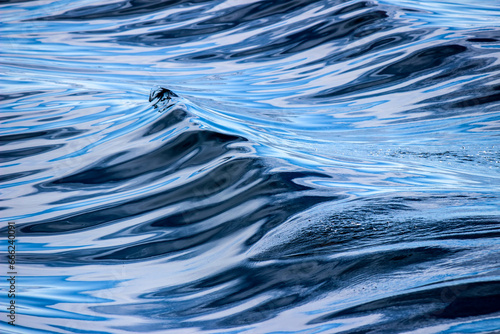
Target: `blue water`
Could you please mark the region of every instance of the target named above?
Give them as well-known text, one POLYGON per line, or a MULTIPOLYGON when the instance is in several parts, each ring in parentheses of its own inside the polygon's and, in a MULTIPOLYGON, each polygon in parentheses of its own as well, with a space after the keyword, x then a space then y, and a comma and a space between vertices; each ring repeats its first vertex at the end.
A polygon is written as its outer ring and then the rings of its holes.
POLYGON ((270 333, 500 333, 500 3, 496 0, 265 1, 213 0, 178 1, 12 0, 0 4, 1 128, 0 185, 2 280, 7 276, 7 221, 16 223, 16 327, 7 324, 7 285, 2 283, 1 333, 270 333))

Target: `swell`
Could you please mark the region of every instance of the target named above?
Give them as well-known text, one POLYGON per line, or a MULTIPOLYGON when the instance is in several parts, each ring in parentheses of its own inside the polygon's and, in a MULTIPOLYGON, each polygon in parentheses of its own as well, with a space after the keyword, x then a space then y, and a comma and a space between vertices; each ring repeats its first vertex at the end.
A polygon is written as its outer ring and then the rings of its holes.
POLYGON ((111 201, 77 210, 68 215, 52 216, 48 219, 24 224, 20 230, 20 236, 38 236, 80 232, 78 231, 99 228, 114 224, 126 224, 128 220, 154 213, 154 217, 133 226, 122 229, 104 238, 120 238, 129 235, 156 235, 141 242, 86 251, 77 250, 46 257, 27 253, 22 259, 27 262, 51 263, 55 265, 80 264, 91 261, 116 260, 141 260, 192 249, 215 242, 258 223, 259 229, 245 243, 250 246, 269 230, 280 224, 290 216, 310 206, 323 201, 342 198, 346 195, 328 193, 303 184, 308 179, 329 179, 328 174, 304 170, 272 172, 271 167, 279 162, 257 157, 251 153, 253 144, 244 138, 203 129, 196 125, 185 126, 190 114, 180 106, 162 112, 161 117, 136 133, 135 137, 146 142, 154 136, 178 128, 183 130, 164 140, 154 149, 145 152, 146 146, 135 150, 122 150, 118 147, 100 160, 73 173, 36 185, 37 191, 29 196, 47 196, 56 191, 68 194, 61 200, 49 202, 50 206, 65 206, 96 198, 96 192, 105 188, 105 194, 115 194, 158 182, 165 185, 158 190, 135 196, 128 196, 123 200, 111 201), (169 214, 156 214, 161 209, 169 214), (183 182, 174 182, 181 177, 183 182))

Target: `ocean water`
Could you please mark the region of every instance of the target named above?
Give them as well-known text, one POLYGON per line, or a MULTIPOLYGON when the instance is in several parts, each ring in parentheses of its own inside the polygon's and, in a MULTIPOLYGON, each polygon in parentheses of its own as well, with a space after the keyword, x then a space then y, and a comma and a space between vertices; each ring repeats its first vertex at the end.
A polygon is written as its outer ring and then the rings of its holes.
POLYGON ((134 0, 46 0, 28 1, 1 1, 0 226, 2 260, 1 333, 275 333, 500 333, 500 2, 496 0, 263 1, 230 0, 156 1, 134 0), (15 227, 15 267, 8 268, 9 222, 15 227), (8 297, 8 279, 15 270, 15 297, 8 297), (15 300, 15 327, 6 307, 15 300))

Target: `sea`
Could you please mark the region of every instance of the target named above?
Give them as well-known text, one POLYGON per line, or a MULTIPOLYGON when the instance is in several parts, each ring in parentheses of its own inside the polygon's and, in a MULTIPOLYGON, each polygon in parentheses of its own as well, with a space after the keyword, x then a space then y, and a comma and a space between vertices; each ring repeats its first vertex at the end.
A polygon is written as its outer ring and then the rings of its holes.
POLYGON ((0 4, 0 171, 1 333, 178 334, 303 334, 338 333, 355 334, 500 333, 500 0, 105 0, 2 0, 0 4))

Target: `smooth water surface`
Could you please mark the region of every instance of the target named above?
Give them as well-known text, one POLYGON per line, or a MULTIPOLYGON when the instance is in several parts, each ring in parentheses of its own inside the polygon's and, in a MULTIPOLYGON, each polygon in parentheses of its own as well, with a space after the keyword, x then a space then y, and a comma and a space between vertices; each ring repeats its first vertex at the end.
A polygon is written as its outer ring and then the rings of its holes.
MULTIPOLYGON (((131 0, 25 1, 9 0, 0 4, 1 130, 0 187, 2 275, 7 275, 7 221, 17 223, 17 327, 9 325, 5 306, 1 306, 1 333, 462 333, 499 333, 500 329, 500 4, 497 0, 263 1, 226 0, 160 1, 131 0)), ((8 305, 7 292, 2 284, 2 305, 8 305)))

